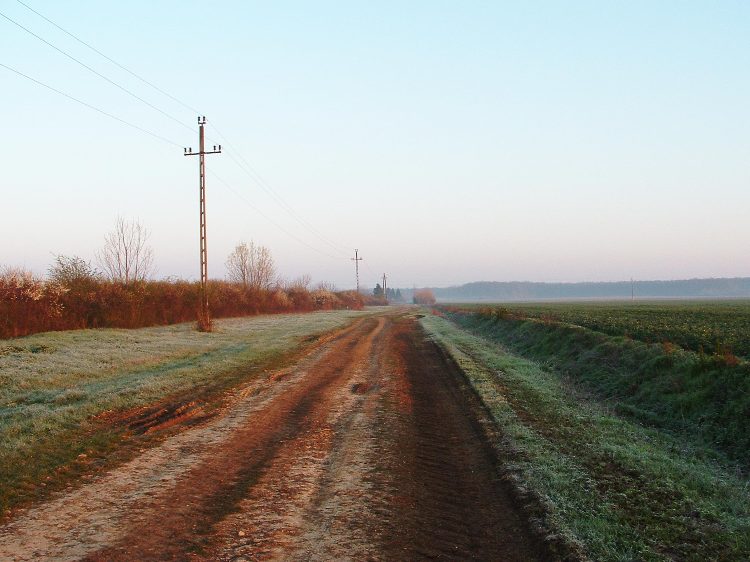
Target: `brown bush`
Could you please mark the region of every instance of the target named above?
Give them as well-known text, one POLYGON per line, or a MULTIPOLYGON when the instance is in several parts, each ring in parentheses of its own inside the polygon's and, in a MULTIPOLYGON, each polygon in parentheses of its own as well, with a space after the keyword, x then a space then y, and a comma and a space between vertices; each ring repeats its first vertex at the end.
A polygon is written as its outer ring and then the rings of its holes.
MULTIPOLYGON (((23 270, 8 269, 0 274, 0 338, 17 337, 43 331, 106 327, 133 328, 193 321, 198 317, 200 289, 199 283, 179 280, 132 282, 126 285, 91 276, 67 279, 63 284, 51 281, 44 281, 23 270)), ((273 313, 339 309, 362 309, 363 303, 353 292, 337 293, 321 290, 310 292, 304 287, 263 289, 246 287, 241 284, 222 281, 210 281, 207 287, 211 317, 216 318, 273 313)))
POLYGON ((369 294, 361 295, 365 305, 370 306, 384 306, 388 304, 387 300, 385 298, 382 294, 377 295, 369 294))
POLYGON ((341 308, 355 310, 360 310, 363 308, 364 304, 362 296, 355 291, 344 291, 342 292, 338 292, 337 295, 341 303, 341 308))
POLYGON ((29 272, 21 269, 7 268, 0 275, 0 333, 8 337, 20 336, 45 329, 45 327, 54 325, 61 315, 62 309, 61 298, 65 288, 55 283, 46 283, 29 272))
POLYGON ((413 299, 413 304, 429 305, 433 305, 436 303, 436 299, 432 290, 428 289, 419 289, 414 292, 413 299))

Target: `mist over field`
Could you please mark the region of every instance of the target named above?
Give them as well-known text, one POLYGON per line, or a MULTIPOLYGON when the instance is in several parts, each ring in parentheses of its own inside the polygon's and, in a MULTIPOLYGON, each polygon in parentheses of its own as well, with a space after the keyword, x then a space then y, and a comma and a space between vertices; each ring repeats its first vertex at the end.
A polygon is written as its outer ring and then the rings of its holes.
POLYGON ((523 282, 476 282, 450 287, 437 287, 432 289, 438 300, 446 302, 519 301, 525 300, 568 299, 656 299, 660 298, 681 299, 732 298, 750 298, 750 278, 732 278, 730 279, 701 279, 658 281, 633 280, 616 282, 588 283, 545 283, 523 282))

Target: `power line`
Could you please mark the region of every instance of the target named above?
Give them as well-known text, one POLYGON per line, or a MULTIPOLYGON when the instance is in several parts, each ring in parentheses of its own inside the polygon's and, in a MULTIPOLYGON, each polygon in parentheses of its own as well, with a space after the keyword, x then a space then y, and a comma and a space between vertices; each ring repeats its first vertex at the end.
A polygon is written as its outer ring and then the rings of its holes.
MULTIPOLYGON (((345 246, 336 243, 324 235, 308 221, 298 214, 268 183, 259 173, 218 129, 213 127, 217 134, 222 138, 229 149, 228 156, 258 185, 273 198, 278 205, 300 224, 327 245, 342 256, 346 255, 342 250, 345 246), (232 153, 236 153, 236 158, 232 153)), ((115 60, 36 10, 21 0, 15 0, 20 4, 78 42, 155 90, 186 108, 196 113, 200 112, 175 96, 167 92, 115 60)), ((101 78, 138 100, 189 130, 193 129, 180 120, 152 104, 84 63, 72 55, 59 48, 1 12, 1 16, 12 23, 101 78)))
MULTIPOLYGON (((298 214, 268 183, 253 167, 244 157, 240 151, 233 148, 233 144, 215 127, 213 128, 222 139, 230 151, 226 154, 256 183, 275 200, 277 204, 305 228, 338 253, 347 255, 341 250, 348 247, 336 243, 325 236, 308 221, 298 214), (237 153, 241 163, 231 152, 237 153)), ((195 113, 200 114, 198 110, 144 78, 115 60, 22 1, 15 0, 20 4, 61 31, 89 49, 160 93, 195 113)), ((5 15, 0 13, 3 17, 60 52, 124 91, 185 127, 191 129, 187 125, 121 86, 50 43, 5 15)))
POLYGON ((211 331, 211 323, 209 313, 207 289, 208 276, 207 259, 206 209, 205 160, 205 156, 209 154, 221 154, 221 145, 217 148, 215 145, 213 151, 209 151, 205 150, 205 131, 206 117, 198 117, 199 131, 199 150, 197 153, 184 148, 184 156, 199 155, 199 161, 200 221, 200 255, 201 277, 201 309, 198 321, 199 329, 203 331, 211 331))
POLYGON ((187 125, 179 119, 162 110, 118 83, 112 80, 70 54, 51 43, 16 21, 1 12, 0 16, 52 48, 104 80, 113 85, 122 91, 151 108, 184 127, 192 131, 192 128, 187 125))
MULTIPOLYGON (((169 144, 181 148, 182 145, 125 120, 62 91, 38 80, 5 64, 0 61, 0 66, 34 83, 110 118, 169 144)), ((250 207, 278 229, 297 242, 314 251, 337 262, 345 258, 334 256, 311 245, 291 232, 275 221, 254 205, 241 193, 235 189, 227 182, 213 172, 210 173, 227 188, 250 207)))
MULTIPOLYGON (((315 235, 323 242, 337 252, 344 254, 341 250, 343 247, 331 241, 322 234, 312 225, 302 217, 296 213, 292 207, 279 195, 267 183, 254 169, 247 164, 249 171, 233 156, 232 152, 227 152, 231 159, 258 185, 275 200, 276 203, 301 225, 315 235)), ((237 154, 241 158, 243 162, 247 162, 241 154, 230 145, 230 150, 237 154)))
POLYGON ((342 249, 346 247, 330 240, 296 212, 293 207, 286 202, 264 179, 252 166, 239 151, 234 148, 225 135, 221 134, 215 126, 215 130, 229 149, 228 155, 235 163, 243 171, 258 185, 268 194, 274 199, 276 203, 301 225, 338 253, 345 255, 342 249), (233 151, 237 156, 236 158, 232 153, 233 151))
POLYGON ((84 106, 121 123, 147 134, 164 142, 179 147, 183 145, 172 141, 158 134, 143 128, 90 104, 34 78, 0 62, 0 66, 26 79, 52 91, 84 106))
POLYGON ((359 276, 359 262, 364 259, 358 256, 358 249, 355 249, 355 255, 351 260, 355 262, 356 287, 357 295, 360 291, 359 276))
POLYGON ((15 0, 20 4, 75 40, 110 62, 160 93, 176 102, 185 108, 199 115, 200 111, 192 107, 154 84, 118 62, 69 31, 56 23, 27 4, 19 0, 15 0))
POLYGON ((302 245, 320 254, 333 260, 340 261, 345 258, 334 256, 310 244, 297 236, 285 228, 280 224, 271 218, 248 200, 244 195, 223 179, 214 172, 210 172, 211 175, 251 208, 278 229, 291 238, 302 245))
POLYGON ((378 276, 370 266, 368 262, 365 262, 365 266, 373 277, 373 278, 377 279, 378 276))

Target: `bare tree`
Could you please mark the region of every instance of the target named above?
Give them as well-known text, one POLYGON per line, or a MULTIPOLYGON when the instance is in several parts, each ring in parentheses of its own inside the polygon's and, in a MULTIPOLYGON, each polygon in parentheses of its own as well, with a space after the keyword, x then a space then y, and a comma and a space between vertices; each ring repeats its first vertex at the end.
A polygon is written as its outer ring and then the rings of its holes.
POLYGON ((145 280, 153 273, 153 249, 146 244, 151 233, 136 220, 126 221, 118 216, 114 230, 105 236, 105 243, 102 249, 96 253, 96 260, 103 271, 112 281, 127 284, 145 280))
POLYGON ((304 274, 296 278, 282 283, 284 287, 288 290, 308 290, 310 284, 312 279, 309 274, 304 274))
POLYGON ((248 287, 250 282, 250 249, 246 243, 242 242, 230 253, 226 261, 226 266, 229 279, 234 282, 241 283, 244 287, 248 287))
POLYGON ((321 281, 323 282, 318 283, 317 288, 319 290, 334 293, 338 290, 337 289, 334 283, 325 281, 321 281))
POLYGON ((268 289, 273 285, 275 273, 275 264, 268 248, 254 244, 251 240, 249 244, 241 242, 228 257, 226 264, 229 279, 242 284, 246 287, 257 289, 268 289))

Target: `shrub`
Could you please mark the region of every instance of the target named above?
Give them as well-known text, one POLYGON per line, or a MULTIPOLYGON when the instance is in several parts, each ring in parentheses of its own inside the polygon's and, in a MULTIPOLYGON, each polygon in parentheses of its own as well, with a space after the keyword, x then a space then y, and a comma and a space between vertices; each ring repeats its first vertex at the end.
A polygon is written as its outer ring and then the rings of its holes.
MULTIPOLYGON (((107 327, 132 328, 192 321, 198 318, 200 291, 199 283, 180 280, 140 281, 124 284, 107 280, 97 275, 78 258, 60 258, 51 270, 51 279, 47 281, 38 278, 29 272, 18 269, 6 269, 0 276, 0 338, 23 336, 42 331, 107 327)), ((311 292, 304 287, 261 289, 224 281, 210 281, 207 288, 211 318, 215 318, 285 312, 340 309, 362 309, 362 299, 352 292, 336 293, 320 289, 311 292)), ((210 330, 208 319, 199 318, 199 329, 210 330)))
POLYGON ((415 291, 413 298, 413 304, 429 305, 433 305, 436 303, 436 299, 432 290, 428 289, 420 289, 415 291))
POLYGON ((48 283, 34 276, 31 272, 16 268, 7 268, 0 275, 0 335, 11 336, 19 336, 41 330, 48 326, 53 326, 61 314, 62 310, 61 298, 66 289, 54 282, 48 283))

